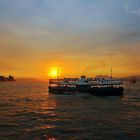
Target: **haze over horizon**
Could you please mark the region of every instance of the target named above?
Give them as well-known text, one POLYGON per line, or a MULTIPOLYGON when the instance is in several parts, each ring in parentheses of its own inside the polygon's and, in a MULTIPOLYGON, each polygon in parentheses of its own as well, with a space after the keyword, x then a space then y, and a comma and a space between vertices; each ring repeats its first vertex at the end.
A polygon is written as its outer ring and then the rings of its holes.
POLYGON ((103 75, 110 75, 110 69, 112 66, 114 76, 119 76, 140 75, 140 55, 139 57, 140 49, 140 0, 25 0, 21 1, 17 0, 0 0, 0 75, 7 75, 11 74, 17 77, 30 77, 43 78, 48 77, 49 70, 53 67, 60 67, 62 77, 74 77, 82 75, 93 76, 102 74, 103 75))

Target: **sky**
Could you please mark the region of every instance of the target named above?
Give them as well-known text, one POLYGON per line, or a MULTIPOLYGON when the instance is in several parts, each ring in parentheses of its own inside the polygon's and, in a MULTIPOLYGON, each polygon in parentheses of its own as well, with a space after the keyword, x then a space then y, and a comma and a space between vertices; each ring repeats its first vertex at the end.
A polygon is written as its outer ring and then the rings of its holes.
POLYGON ((15 0, 0 0, 0 75, 13 75, 16 77, 23 77, 48 78, 49 72, 53 67, 59 67, 61 77, 77 77, 81 75, 93 76, 98 75, 110 75, 110 70, 112 66, 114 76, 119 76, 140 75, 140 0, 21 0, 23 1, 15 0))

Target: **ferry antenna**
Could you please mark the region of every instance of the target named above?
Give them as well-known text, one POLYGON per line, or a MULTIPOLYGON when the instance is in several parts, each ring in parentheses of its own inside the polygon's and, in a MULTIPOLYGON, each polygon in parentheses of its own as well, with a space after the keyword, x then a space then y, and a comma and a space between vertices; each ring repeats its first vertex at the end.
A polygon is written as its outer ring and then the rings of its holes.
POLYGON ((112 66, 111 68, 111 80, 112 78, 112 66))
POLYGON ((60 74, 59 69, 57 66, 57 78, 59 83, 59 79, 60 75, 58 74, 60 74))

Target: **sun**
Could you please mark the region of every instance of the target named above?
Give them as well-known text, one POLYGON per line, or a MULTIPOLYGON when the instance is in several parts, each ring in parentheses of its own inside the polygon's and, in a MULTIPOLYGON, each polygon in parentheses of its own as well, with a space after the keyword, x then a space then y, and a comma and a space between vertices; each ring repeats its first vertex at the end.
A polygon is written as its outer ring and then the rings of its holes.
POLYGON ((52 75, 50 76, 56 77, 58 73, 57 70, 52 70, 50 74, 52 75))
POLYGON ((59 74, 58 69, 59 68, 51 68, 49 74, 50 78, 51 77, 57 78, 59 74))

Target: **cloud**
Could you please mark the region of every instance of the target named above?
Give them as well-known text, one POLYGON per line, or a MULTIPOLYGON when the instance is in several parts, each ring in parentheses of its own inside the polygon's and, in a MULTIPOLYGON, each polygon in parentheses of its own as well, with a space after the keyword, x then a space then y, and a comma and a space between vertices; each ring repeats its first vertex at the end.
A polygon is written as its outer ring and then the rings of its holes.
POLYGON ((140 1, 136 0, 138 1, 133 1, 127 0, 125 4, 124 9, 126 15, 131 15, 140 16, 140 7, 139 9, 140 5, 140 1))
POLYGON ((132 12, 131 13, 137 16, 140 16, 140 8, 139 8, 135 10, 130 11, 132 12))

